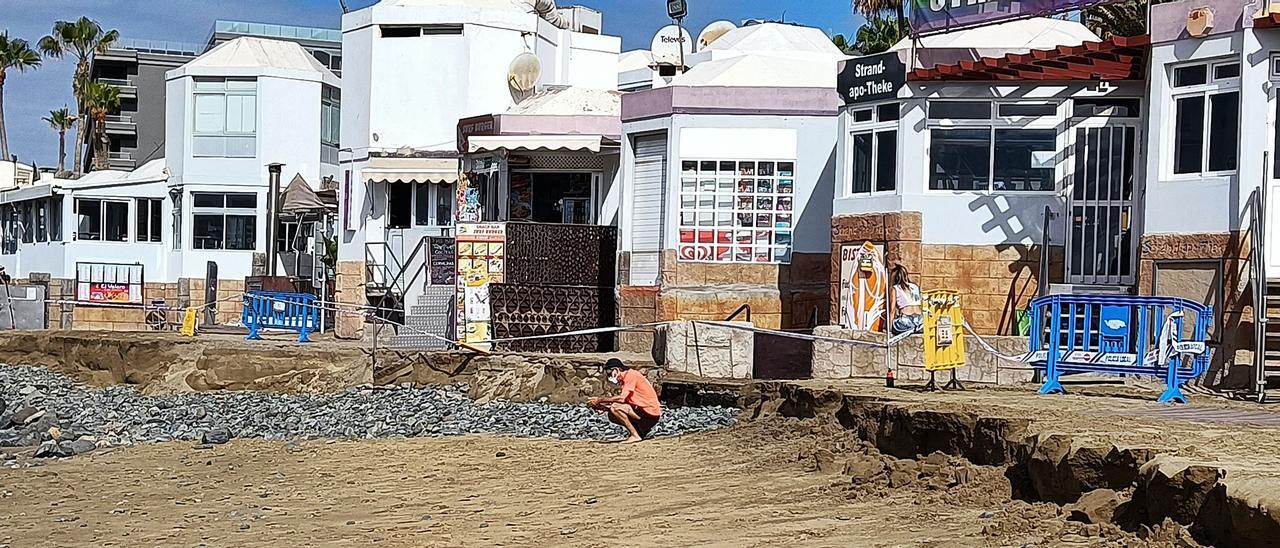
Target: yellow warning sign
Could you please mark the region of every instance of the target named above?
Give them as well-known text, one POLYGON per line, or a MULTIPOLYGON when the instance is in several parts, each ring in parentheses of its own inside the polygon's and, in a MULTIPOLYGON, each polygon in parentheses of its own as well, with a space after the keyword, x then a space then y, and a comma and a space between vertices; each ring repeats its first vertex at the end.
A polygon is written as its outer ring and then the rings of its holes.
POLYGON ((924 314, 924 362, 926 371, 940 371, 957 369, 965 366, 964 330, 963 325, 964 321, 958 292, 951 290, 934 290, 924 294, 923 302, 924 314))
POLYGON ((187 308, 184 312, 180 334, 189 337, 194 337, 196 333, 197 309, 193 308, 187 308))

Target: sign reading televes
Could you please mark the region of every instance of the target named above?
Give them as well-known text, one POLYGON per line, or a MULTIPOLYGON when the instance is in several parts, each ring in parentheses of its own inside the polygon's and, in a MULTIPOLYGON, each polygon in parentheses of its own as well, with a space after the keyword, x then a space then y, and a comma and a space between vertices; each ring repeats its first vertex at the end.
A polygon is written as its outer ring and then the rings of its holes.
POLYGON ((906 74, 905 65, 900 59, 897 52, 889 52, 881 54, 845 60, 838 76, 838 88, 844 100, 849 105, 897 98, 898 91, 905 82, 906 74))

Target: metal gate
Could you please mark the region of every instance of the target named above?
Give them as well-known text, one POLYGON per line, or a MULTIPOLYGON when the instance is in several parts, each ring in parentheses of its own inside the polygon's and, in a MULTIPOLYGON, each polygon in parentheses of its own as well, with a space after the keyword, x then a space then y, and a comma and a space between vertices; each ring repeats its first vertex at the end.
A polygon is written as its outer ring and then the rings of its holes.
POLYGON ((1131 285, 1135 283, 1137 243, 1135 196, 1135 158, 1138 145, 1136 125, 1111 123, 1080 125, 1074 128, 1074 167, 1072 177, 1072 189, 1067 198, 1067 227, 1066 280, 1068 284, 1089 285, 1131 285))

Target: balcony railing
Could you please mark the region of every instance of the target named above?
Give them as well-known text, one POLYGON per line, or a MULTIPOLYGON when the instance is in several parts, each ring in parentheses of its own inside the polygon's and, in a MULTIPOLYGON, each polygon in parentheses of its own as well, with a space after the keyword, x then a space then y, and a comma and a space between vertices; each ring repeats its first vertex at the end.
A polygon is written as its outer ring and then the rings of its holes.
POLYGON ((136 88, 136 85, 130 80, 122 78, 97 78, 96 80, 100 82, 121 88, 136 88))
POLYGON ((132 153, 128 152, 108 152, 108 158, 112 160, 133 160, 132 153))
POLYGON ((147 53, 190 56, 196 56, 205 49, 205 45, 194 43, 157 40, 145 40, 122 38, 116 42, 115 48, 147 53))
POLYGON ((131 115, 107 115, 104 117, 106 122, 111 123, 116 123, 133 124, 134 121, 131 115))

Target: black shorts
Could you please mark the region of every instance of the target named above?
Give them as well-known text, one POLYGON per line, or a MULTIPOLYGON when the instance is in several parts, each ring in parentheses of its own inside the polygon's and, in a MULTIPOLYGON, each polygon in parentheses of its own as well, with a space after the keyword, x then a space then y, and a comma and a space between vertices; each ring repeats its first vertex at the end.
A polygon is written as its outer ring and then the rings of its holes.
POLYGON ((631 421, 640 437, 647 439, 652 429, 656 426, 660 419, 660 417, 651 416, 639 409, 634 409, 639 419, 631 421))

